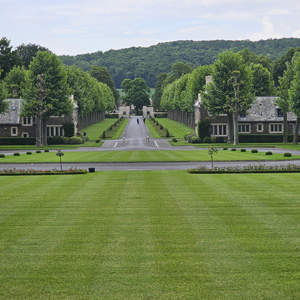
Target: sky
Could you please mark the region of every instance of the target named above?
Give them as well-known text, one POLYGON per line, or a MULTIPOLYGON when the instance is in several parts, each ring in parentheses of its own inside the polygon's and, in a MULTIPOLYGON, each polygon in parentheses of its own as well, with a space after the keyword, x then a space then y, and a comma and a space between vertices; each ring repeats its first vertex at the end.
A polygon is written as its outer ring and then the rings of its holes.
POLYGON ((46 47, 58 55, 73 55, 135 47, 146 47, 160 43, 181 40, 192 40, 196 41, 205 40, 250 40, 255 41, 263 39, 286 38, 292 37, 300 38, 300 0, 294 0, 184 0, 46 0, 0 0, 0 37, 6 37, 14 48, 22 44, 27 44, 31 43, 46 47))

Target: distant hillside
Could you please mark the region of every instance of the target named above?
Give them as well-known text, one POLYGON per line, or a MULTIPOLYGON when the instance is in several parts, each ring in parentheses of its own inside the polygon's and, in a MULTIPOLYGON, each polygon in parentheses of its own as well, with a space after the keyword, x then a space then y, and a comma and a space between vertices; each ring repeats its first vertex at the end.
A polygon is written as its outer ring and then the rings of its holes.
POLYGON ((272 59, 273 61, 281 57, 290 48, 300 46, 300 39, 292 38, 286 38, 284 39, 272 39, 253 42, 248 40, 238 41, 217 40, 213 41, 180 41, 161 43, 154 46, 146 47, 135 47, 118 50, 112 50, 105 52, 98 52, 74 56, 59 56, 65 65, 74 65, 84 70, 89 71, 92 66, 105 66, 109 71, 117 87, 120 88, 122 81, 126 78, 133 79, 137 77, 143 78, 147 83, 149 87, 155 87, 156 79, 159 74, 164 72, 169 73, 174 62, 182 62, 190 65, 195 68, 201 65, 211 64, 218 58, 218 54, 225 50, 230 50, 237 52, 246 48, 257 54, 262 54, 272 59))

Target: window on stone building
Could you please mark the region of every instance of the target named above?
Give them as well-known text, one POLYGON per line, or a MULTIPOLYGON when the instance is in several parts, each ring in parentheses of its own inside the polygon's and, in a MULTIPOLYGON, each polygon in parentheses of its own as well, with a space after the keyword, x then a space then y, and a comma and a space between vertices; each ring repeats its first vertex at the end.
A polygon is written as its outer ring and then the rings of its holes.
POLYGON ((239 123, 238 128, 239 133, 250 133, 250 124, 240 124, 239 123))
POLYGON ((263 132, 264 129, 263 124, 264 123, 258 123, 257 126, 257 132, 263 132))
POLYGON ((63 128, 62 126, 47 126, 47 136, 62 136, 64 135, 63 128))
POLYGON ((277 117, 283 117, 283 114, 280 108, 278 108, 276 109, 277 115, 277 117))
POLYGON ((32 117, 23 117, 22 120, 22 124, 25 126, 31 126, 33 122, 32 121, 32 117))
POLYGON ((211 127, 211 135, 216 136, 227 136, 227 125, 223 124, 212 124, 211 127))
POLYGON ((283 131, 283 125, 279 123, 273 123, 269 124, 269 132, 272 133, 282 133, 283 131))
POLYGON ((28 132, 22 132, 22 137, 24 138, 28 138, 29 136, 28 132))
POLYGON ((16 127, 11 127, 11 136, 17 136, 18 134, 18 128, 16 127))

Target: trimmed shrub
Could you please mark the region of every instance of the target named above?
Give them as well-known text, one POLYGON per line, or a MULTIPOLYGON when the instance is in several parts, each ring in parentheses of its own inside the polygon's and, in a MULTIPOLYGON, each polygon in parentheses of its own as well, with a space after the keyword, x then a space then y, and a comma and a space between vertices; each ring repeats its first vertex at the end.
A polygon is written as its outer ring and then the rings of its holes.
POLYGON ((188 137, 191 135, 195 135, 192 133, 188 133, 184 135, 184 138, 187 142, 188 141, 188 137))
POLYGON ((206 136, 203 140, 203 143, 211 143, 212 141, 210 137, 206 136))
POLYGON ((49 152, 49 150, 47 149, 45 150, 43 151, 45 152, 49 152))
POLYGON ((20 156, 20 153, 14 153, 13 156, 20 156))
POLYGON ((96 141, 96 143, 100 143, 101 139, 99 137, 96 141))
POLYGON ((219 143, 225 143, 224 137, 213 137, 216 138, 216 141, 214 142, 219 143))
POLYGON ((272 155, 273 153, 270 151, 268 151, 264 154, 268 155, 272 155))
POLYGON ((192 138, 197 136, 195 134, 191 134, 187 136, 187 140, 190 144, 191 142, 192 138))
POLYGON ((172 139, 173 142, 177 142, 177 139, 175 138, 172 139))
POLYGON ((193 136, 191 139, 191 143, 194 143, 192 144, 197 143, 201 143, 202 142, 201 138, 197 137, 198 136, 193 136))
POLYGON ((292 157, 292 154, 290 153, 284 153, 284 155, 282 156, 287 157, 292 157))
POLYGON ((63 144, 63 137, 61 136, 55 136, 51 137, 48 137, 47 140, 48 145, 54 145, 63 144))
POLYGON ((5 158, 5 154, 0 154, 0 158, 5 158))
POLYGON ((241 149, 241 152, 246 152, 246 149, 241 149))
POLYGON ((64 136, 66 137, 70 137, 74 136, 75 131, 75 127, 74 123, 64 123, 63 126, 64 132, 64 136))
POLYGON ((215 136, 213 136, 212 138, 211 136, 211 141, 212 143, 216 143, 216 139, 217 140, 215 136))
POLYGON ((41 153, 41 150, 36 150, 36 153, 41 153))
POLYGON ((231 151, 236 151, 237 149, 236 148, 232 148, 231 151))
POLYGON ((166 131, 166 136, 167 138, 170 137, 170 134, 167 128, 166 131))
POLYGON ((33 153, 31 152, 26 152, 27 155, 31 155, 33 153))
POLYGON ((228 150, 228 148, 226 147, 224 147, 223 150, 228 150))
POLYGON ((251 153, 258 153, 258 150, 257 149, 253 149, 252 148, 251 153))
MULTIPOLYGON (((239 142, 242 143, 281 143, 283 140, 283 135, 281 134, 240 134, 239 137, 239 142)), ((288 142, 292 142, 293 140, 293 135, 288 135, 288 142)), ((299 134, 298 141, 300 140, 300 136, 299 134)))
POLYGON ((69 144, 82 144, 84 143, 84 139, 82 137, 78 137, 74 136, 72 137, 70 137, 69 140, 69 144))
POLYGON ((106 137, 106 131, 103 131, 102 138, 103 139, 107 138, 106 137))

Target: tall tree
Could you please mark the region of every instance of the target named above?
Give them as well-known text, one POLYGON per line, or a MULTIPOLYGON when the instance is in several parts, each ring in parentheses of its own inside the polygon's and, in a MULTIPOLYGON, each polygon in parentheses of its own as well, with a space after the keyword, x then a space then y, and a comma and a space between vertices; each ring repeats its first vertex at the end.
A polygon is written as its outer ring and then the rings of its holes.
POLYGON ((95 78, 100 82, 105 83, 112 91, 115 101, 115 106, 118 107, 119 105, 120 94, 116 88, 115 84, 107 68, 102 66, 93 66, 90 71, 91 76, 95 78))
POLYGON ((138 111, 142 109, 143 106, 147 106, 150 105, 150 95, 149 97, 150 90, 145 81, 141 78, 135 78, 134 80, 128 79, 123 80, 122 85, 122 87, 125 93, 125 96, 123 97, 123 101, 134 105, 136 109, 136 114, 138 114, 138 111))
POLYGON ((292 61, 292 66, 294 70, 294 77, 289 90, 288 92, 289 96, 289 106, 291 110, 297 117, 294 131, 294 135, 293 144, 297 144, 298 142, 299 119, 300 117, 300 57, 299 55, 295 55, 292 61))
POLYGON ((61 116, 64 114, 70 114, 72 111, 72 104, 69 95, 69 89, 67 83, 67 74, 62 63, 55 54, 51 54, 46 51, 39 51, 29 66, 28 81, 24 98, 25 102, 23 108, 22 115, 36 115, 37 119, 37 147, 47 144, 46 123, 51 116, 61 116), (42 129, 38 127, 43 124, 42 129))
POLYGON ((159 110, 161 109, 161 105, 160 104, 163 91, 164 82, 168 75, 167 73, 162 73, 157 76, 157 82, 155 86, 155 92, 153 96, 153 106, 154 110, 159 110))
POLYGON ((254 92, 256 96, 272 96, 276 94, 276 90, 274 84, 274 82, 271 77, 271 74, 268 69, 264 67, 260 64, 250 63, 250 68, 253 74, 253 82, 254 92))
MULTIPOLYGON (((4 82, 0 80, 0 113, 1 113, 5 112, 8 106, 8 104, 4 101, 7 97, 7 92, 4 82)), ((0 75, 2 71, 1 70, 0 68, 0 75)))
POLYGON ((10 40, 9 40, 5 37, 3 37, 0 41, 0 69, 2 69, 2 72, 0 76, 0 79, 3 79, 10 70, 16 65, 20 65, 22 64, 19 56, 18 55, 17 51, 13 51, 12 48, 13 48, 10 44, 10 40))
POLYGON ((243 58, 240 54, 234 53, 231 51, 225 51, 219 55, 218 60, 213 64, 212 81, 207 87, 205 93, 202 93, 204 104, 207 109, 212 115, 216 116, 222 113, 226 113, 228 118, 228 127, 229 131, 228 135, 230 143, 234 142, 234 144, 238 144, 238 134, 234 128, 237 128, 237 114, 241 113, 245 113, 247 109, 249 109, 254 99, 253 89, 252 74, 251 70, 245 63, 243 58))
POLYGON ((23 66, 22 67, 18 66, 14 66, 6 76, 4 80, 5 85, 8 91, 8 97, 14 98, 18 98, 22 97, 22 94, 24 90, 26 84, 27 72, 23 66))
POLYGON ((16 48, 16 52, 17 52, 25 68, 28 69, 29 66, 31 62, 36 55, 39 51, 46 51, 50 53, 51 54, 52 53, 48 48, 35 44, 24 44, 25 43, 22 44, 16 48))

